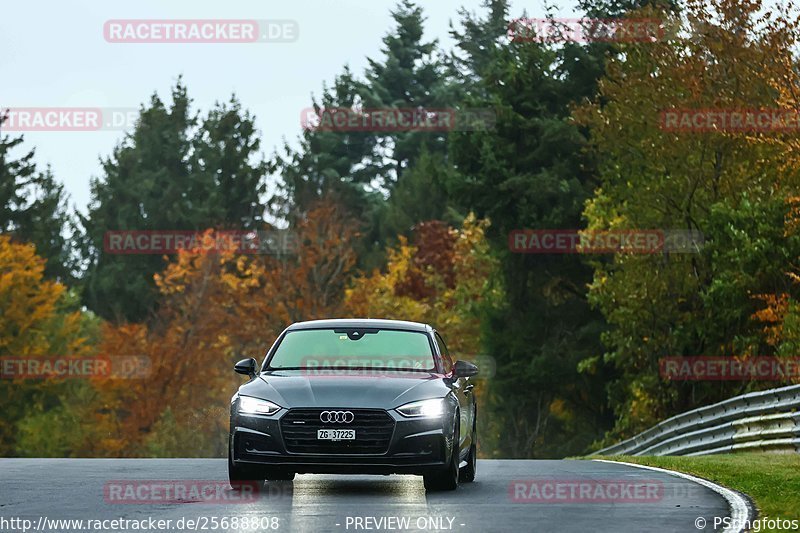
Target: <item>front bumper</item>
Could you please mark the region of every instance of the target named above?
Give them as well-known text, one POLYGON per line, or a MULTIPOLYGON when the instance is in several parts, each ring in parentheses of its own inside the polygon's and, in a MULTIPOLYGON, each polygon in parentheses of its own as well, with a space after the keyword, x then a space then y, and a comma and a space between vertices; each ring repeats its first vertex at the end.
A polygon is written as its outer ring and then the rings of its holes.
MULTIPOLYGON (((273 416, 241 415, 233 409, 231 415, 230 445, 232 460, 236 466, 257 469, 266 469, 302 473, 377 474, 424 474, 443 469, 448 463, 453 452, 453 415, 450 411, 441 418, 431 419, 408 419, 392 410, 379 410, 392 419, 391 435, 382 453, 358 453, 328 445, 324 453, 297 452, 297 447, 287 446, 285 435, 295 429, 281 422, 292 410, 285 409, 273 416)), ((330 429, 348 429, 347 425, 322 425, 330 429)), ((316 431, 316 426, 307 428, 310 433, 316 431)), ((360 431, 356 428, 356 442, 360 431)))

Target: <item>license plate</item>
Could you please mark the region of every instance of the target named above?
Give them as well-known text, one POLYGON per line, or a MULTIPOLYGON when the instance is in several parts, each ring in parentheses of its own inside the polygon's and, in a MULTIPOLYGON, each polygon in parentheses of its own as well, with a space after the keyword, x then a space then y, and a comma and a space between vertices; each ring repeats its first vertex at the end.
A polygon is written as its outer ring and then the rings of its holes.
POLYGON ((355 434, 355 430, 351 429, 342 430, 340 429, 319 429, 317 436, 318 440, 355 440, 356 436, 355 434))

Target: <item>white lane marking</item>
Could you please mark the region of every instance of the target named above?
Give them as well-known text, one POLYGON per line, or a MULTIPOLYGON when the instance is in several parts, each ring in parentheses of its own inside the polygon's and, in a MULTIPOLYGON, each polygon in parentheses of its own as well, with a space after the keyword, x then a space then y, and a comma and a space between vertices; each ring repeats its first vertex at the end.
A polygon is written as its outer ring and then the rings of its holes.
POLYGON ((680 472, 649 466, 620 461, 616 461, 597 459, 593 459, 593 461, 615 464, 619 464, 633 467, 655 471, 686 479, 704 486, 720 494, 727 502, 729 506, 731 519, 731 526, 723 531, 723 533, 741 533, 745 531, 744 527, 734 527, 737 525, 749 523, 755 518, 752 515, 752 509, 742 495, 737 492, 704 479, 680 472))

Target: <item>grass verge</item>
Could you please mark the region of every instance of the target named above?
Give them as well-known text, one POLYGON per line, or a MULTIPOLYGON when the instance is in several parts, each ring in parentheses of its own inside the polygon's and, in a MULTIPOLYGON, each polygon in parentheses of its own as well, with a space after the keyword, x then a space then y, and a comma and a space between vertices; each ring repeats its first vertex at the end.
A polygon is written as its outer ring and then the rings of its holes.
MULTIPOLYGON (((722 454, 697 457, 599 456, 590 458, 597 459, 616 460, 673 470, 701 477, 746 494, 751 497, 759 511, 759 518, 800 520, 800 454, 722 454)), ((777 530, 763 529, 760 531, 787 531, 777 530)))

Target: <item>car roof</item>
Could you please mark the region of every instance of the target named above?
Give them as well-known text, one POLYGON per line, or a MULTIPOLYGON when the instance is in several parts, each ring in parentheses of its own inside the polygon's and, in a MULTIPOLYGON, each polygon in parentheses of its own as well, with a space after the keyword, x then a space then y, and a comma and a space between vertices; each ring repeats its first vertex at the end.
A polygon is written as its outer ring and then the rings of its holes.
POLYGON ((347 328, 368 328, 391 329, 397 329, 427 332, 434 331, 431 326, 423 323, 407 321, 382 319, 368 319, 358 318, 356 319, 329 319, 298 322, 289 326, 286 331, 309 329, 332 328, 338 327, 347 328))

